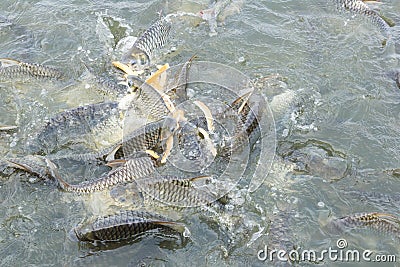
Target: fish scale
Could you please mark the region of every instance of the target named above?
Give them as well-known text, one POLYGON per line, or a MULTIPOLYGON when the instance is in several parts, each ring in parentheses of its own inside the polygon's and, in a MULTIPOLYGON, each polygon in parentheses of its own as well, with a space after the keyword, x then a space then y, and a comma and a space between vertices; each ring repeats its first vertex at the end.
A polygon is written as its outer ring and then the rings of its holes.
POLYGON ((114 128, 121 125, 116 125, 116 121, 120 115, 117 102, 102 102, 104 103, 92 104, 79 107, 62 112, 52 117, 35 135, 28 137, 28 149, 34 153, 39 153, 43 151, 47 154, 56 148, 66 144, 66 143, 76 141, 77 137, 79 142, 83 135, 97 131, 98 133, 103 129, 108 129, 110 122, 114 128))
POLYGON ((152 177, 148 179, 140 179, 136 180, 139 190, 143 196, 145 205, 166 205, 164 204, 183 207, 190 207, 210 204, 216 200, 215 196, 212 193, 205 189, 194 187, 192 181, 193 178, 184 178, 184 179, 174 176, 164 176, 162 177, 152 177))
POLYGON ((157 214, 143 211, 125 210, 113 215, 104 216, 97 219, 92 223, 74 230, 78 239, 82 241, 117 241, 129 239, 147 231, 160 228, 167 228, 183 234, 189 232, 183 224, 170 221, 168 218, 157 214))
POLYGON ((350 12, 354 14, 359 14, 364 16, 368 18, 383 31, 385 32, 389 31, 390 26, 387 22, 380 14, 373 10, 366 4, 363 1, 359 0, 334 0, 338 8, 339 9, 343 9, 350 12))
POLYGON ((137 108, 147 117, 153 118, 156 120, 163 118, 169 114, 169 110, 160 92, 156 89, 139 78, 135 76, 131 75, 132 76, 128 76, 128 83, 132 89, 133 92, 135 92, 136 96, 131 103, 137 108))
POLYGON ((131 49, 122 57, 122 62, 128 64, 136 64, 137 59, 139 54, 144 54, 147 65, 150 61, 150 57, 154 49, 164 46, 169 36, 171 25, 166 19, 162 18, 156 22, 145 31, 136 41, 133 45, 131 49), (134 62, 131 61, 134 60, 134 62))
POLYGON ((171 134, 170 129, 169 119, 171 119, 172 123, 176 125, 176 121, 172 118, 167 118, 167 119, 149 123, 129 134, 125 137, 119 149, 115 152, 114 159, 123 158, 128 158, 137 153, 138 152, 144 152, 147 150, 153 150, 161 147, 163 140, 171 134))
POLYGON ((33 78, 44 79, 59 80, 64 78, 64 74, 60 71, 55 68, 47 66, 22 62, 16 60, 8 59, 0 59, 0 81, 8 81, 13 80, 17 78, 28 78, 26 79, 33 78))
POLYGON ((341 229, 345 228, 350 229, 368 227, 374 230, 388 234, 396 239, 400 241, 400 219, 394 215, 383 213, 371 212, 373 213, 363 213, 351 215, 340 218, 333 221, 333 225, 337 228, 341 229))
POLYGON ((155 169, 153 161, 148 157, 141 157, 128 160, 123 165, 112 171, 106 175, 97 179, 86 181, 79 184, 73 185, 66 182, 61 178, 55 167, 50 167, 53 176, 58 180, 60 188, 66 192, 87 193, 91 193, 97 191, 101 191, 111 187, 119 184, 123 184, 131 182, 141 177, 147 176, 154 172, 155 169))

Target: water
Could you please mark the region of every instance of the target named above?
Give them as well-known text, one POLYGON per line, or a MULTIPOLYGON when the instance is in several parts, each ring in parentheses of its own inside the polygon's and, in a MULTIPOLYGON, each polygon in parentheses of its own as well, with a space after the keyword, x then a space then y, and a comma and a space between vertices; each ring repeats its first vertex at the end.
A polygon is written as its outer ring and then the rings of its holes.
MULTIPOLYGON (((228 17, 217 26, 217 36, 210 36, 210 26, 196 18, 188 17, 177 20, 171 41, 157 56, 159 63, 167 62, 171 65, 181 63, 196 53, 201 60, 226 64, 265 84, 264 90, 270 99, 284 93, 295 99, 283 98, 289 103, 278 102, 282 108, 275 110, 277 137, 277 153, 271 172, 261 187, 252 194, 240 187, 232 192, 231 208, 218 217, 189 210, 184 220, 193 235, 187 244, 174 237, 146 236, 131 244, 110 250, 93 250, 68 239, 70 229, 88 215, 107 212, 97 200, 104 201, 106 193, 84 197, 69 195, 59 191, 52 182, 34 182, 29 175, 8 170, 1 176, 0 199, 0 253, 2 266, 38 265, 95 266, 134 266, 141 264, 160 266, 184 265, 189 262, 204 265, 269 265, 257 259, 257 252, 267 244, 275 248, 298 247, 320 251, 336 244, 337 238, 345 238, 352 249, 371 249, 374 253, 399 255, 399 244, 388 235, 367 231, 344 233, 330 232, 325 226, 332 217, 339 217, 359 212, 385 212, 400 216, 398 201, 385 202, 366 197, 373 192, 398 198, 400 189, 399 178, 384 171, 399 168, 400 150, 400 91, 386 74, 398 67, 399 44, 391 40, 384 46, 385 35, 367 20, 337 12, 329 1, 311 0, 307 1, 252 1, 244 3, 240 12, 228 17), (171 47, 177 47, 175 52, 167 53, 171 47)), ((173 12, 197 12, 208 7, 208 1, 79 1, 15 1, 5 0, 0 3, 0 16, 12 21, 1 25, 0 56, 59 67, 72 76, 67 82, 1 84, 1 125, 19 125, 19 131, 0 132, 0 152, 2 156, 22 155, 24 138, 47 118, 64 109, 102 101, 108 97, 87 86, 84 76, 86 63, 94 74, 111 73, 110 61, 120 58, 121 52, 116 45, 122 37, 141 34, 155 20, 158 11, 173 12)), ((74 182, 96 175, 95 165, 84 169, 74 168, 62 171, 74 182)), ((382 13, 399 23, 400 4, 393 0, 378 5, 382 13)), ((334 265, 333 261, 325 260, 326 265, 334 265)))

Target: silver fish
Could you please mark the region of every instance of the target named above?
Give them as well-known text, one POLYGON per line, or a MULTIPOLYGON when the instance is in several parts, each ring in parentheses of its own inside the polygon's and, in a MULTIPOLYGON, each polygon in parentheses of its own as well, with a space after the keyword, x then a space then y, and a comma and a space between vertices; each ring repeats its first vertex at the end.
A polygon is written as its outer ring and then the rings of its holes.
POLYGON ((64 74, 56 68, 41 65, 22 62, 16 60, 4 58, 0 58, 0 81, 12 81, 17 79, 19 80, 23 80, 31 78, 56 80, 64 79, 64 74))
POLYGON ((248 93, 240 97, 233 102, 228 109, 223 112, 224 113, 218 115, 219 118, 229 118, 233 119, 235 123, 235 127, 234 132, 230 141, 230 145, 227 146, 220 152, 222 156, 227 156, 233 151, 235 151, 247 143, 251 146, 257 141, 260 136, 260 130, 258 121, 262 114, 263 109, 259 105, 261 104, 254 100, 250 107, 249 101, 250 93, 248 93))
POLYGON ((169 114, 171 107, 167 106, 167 104, 163 97, 163 93, 159 91, 150 85, 146 83, 136 76, 130 75, 128 78, 128 84, 134 93, 134 97, 132 103, 135 107, 139 109, 142 114, 155 120, 161 119, 165 117, 169 114))
POLYGON ((343 10, 348 11, 353 14, 359 14, 368 18, 384 32, 388 32, 391 25, 386 18, 370 8, 370 7, 361 0, 334 0, 339 10, 343 10))
POLYGON ((215 195, 205 188, 197 187, 194 186, 194 181, 200 179, 207 178, 207 176, 196 177, 192 178, 181 178, 174 176, 165 176, 161 177, 153 177, 138 179, 135 181, 138 186, 138 191, 141 192, 144 199, 144 204, 148 206, 152 206, 156 205, 161 206, 170 205, 178 207, 191 207, 207 205, 216 201, 215 195))
POLYGON ((164 46, 169 36, 170 31, 171 27, 171 23, 164 18, 161 18, 143 33, 136 41, 133 45, 131 49, 122 57, 122 62, 131 66, 140 66, 149 64, 151 55, 154 49, 164 46))
POLYGON ((170 117, 166 117, 168 118, 154 122, 149 123, 143 126, 124 137, 123 142, 115 147, 119 147, 115 152, 113 157, 116 159, 121 158, 129 158, 133 156, 139 152, 144 152, 147 150, 162 150, 164 145, 167 138, 174 133, 176 129, 177 123, 175 119, 170 117))
POLYGON ((70 184, 63 180, 58 172, 57 168, 50 160, 46 159, 48 165, 51 172, 52 176, 56 178, 59 184, 60 188, 64 191, 68 192, 85 193, 91 193, 97 191, 101 191, 116 185, 128 183, 142 177, 147 176, 154 172, 155 169, 153 161, 148 157, 141 157, 137 158, 131 159, 123 163, 123 165, 111 171, 106 175, 97 179, 82 182, 82 183, 74 185, 70 184))
POLYGON ((378 232, 387 234, 399 241, 400 241, 400 219, 397 217, 391 214, 375 212, 370 213, 363 213, 351 215, 336 219, 332 221, 332 225, 337 229, 341 230, 345 230, 369 228, 378 232))
POLYGON ((163 216, 157 214, 141 211, 125 210, 113 215, 110 215, 98 218, 93 222, 83 226, 74 229, 75 234, 80 241, 87 241, 91 242, 96 241, 108 242, 117 241, 128 240, 138 236, 138 235, 150 230, 157 229, 169 229, 179 233, 187 238, 190 234, 189 230, 181 223, 174 222, 163 216))
POLYGON ((42 153, 49 154, 64 144, 82 142, 82 136, 99 132, 103 132, 111 128, 115 129, 123 127, 119 124, 120 114, 117 102, 103 102, 105 103, 91 104, 64 111, 54 116, 35 134, 28 138, 27 145, 32 154, 37 154, 42 153))
POLYGON ((189 78, 189 71, 194 59, 196 58, 196 54, 189 59, 189 60, 184 63, 179 71, 175 74, 174 78, 167 87, 166 94, 174 101, 175 105, 178 105, 183 102, 187 100, 188 100, 187 91, 187 86, 189 78))

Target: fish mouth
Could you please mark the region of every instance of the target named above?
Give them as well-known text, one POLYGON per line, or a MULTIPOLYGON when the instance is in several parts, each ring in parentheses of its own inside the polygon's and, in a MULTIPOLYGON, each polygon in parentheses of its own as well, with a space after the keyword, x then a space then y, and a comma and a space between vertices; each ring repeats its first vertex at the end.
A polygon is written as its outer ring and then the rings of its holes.
POLYGON ((136 47, 134 47, 128 52, 130 53, 126 55, 122 58, 121 62, 127 65, 133 70, 141 69, 142 68, 149 65, 150 63, 150 56, 144 51, 136 47))

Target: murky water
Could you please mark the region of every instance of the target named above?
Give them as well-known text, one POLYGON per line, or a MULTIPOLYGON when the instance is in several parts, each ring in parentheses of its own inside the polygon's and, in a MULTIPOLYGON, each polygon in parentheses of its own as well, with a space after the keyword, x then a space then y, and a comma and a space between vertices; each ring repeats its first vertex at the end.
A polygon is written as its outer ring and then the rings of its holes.
MULTIPOLYGON (((376 254, 395 254, 400 261, 399 238, 373 231, 353 231, 349 233, 331 231, 326 226, 331 219, 360 212, 384 212, 400 216, 400 179, 390 171, 400 167, 400 90, 388 74, 399 67, 400 38, 395 36, 384 47, 385 34, 367 20, 337 11, 331 1, 311 0, 305 1, 233 1, 240 10, 217 24, 217 35, 210 36, 210 25, 194 17, 182 17, 175 21, 171 40, 157 56, 158 63, 180 64, 196 53, 200 59, 229 65, 239 70, 262 85, 274 112, 277 132, 277 153, 270 174, 258 190, 250 194, 240 186, 231 193, 232 200, 228 209, 217 216, 188 210, 184 220, 193 235, 187 243, 173 237, 149 235, 125 246, 97 250, 80 245, 68 238, 69 230, 89 214, 108 212, 103 202, 107 193, 100 193, 93 196, 74 196, 60 192, 52 182, 39 182, 27 174, 6 169, 1 177, 0 198, 0 261, 2 266, 36 265, 41 266, 134 266, 138 265, 167 266, 192 264, 205 265, 270 265, 270 262, 257 260, 257 253, 267 245, 271 248, 324 250, 335 246, 338 238, 345 238, 350 249, 371 250, 376 254)), ((0 153, 4 158, 23 154, 24 141, 45 119, 65 109, 108 99, 87 80, 86 66, 96 75, 112 73, 111 61, 120 58, 119 40, 129 35, 138 36, 158 17, 157 13, 194 12, 208 8, 209 1, 53 1, 21 1, 3 0, 0 4, 0 56, 59 67, 70 75, 71 79, 61 82, 4 83, 0 85, 0 125, 19 125, 18 131, 0 132, 0 153)), ((73 165, 70 169, 61 171, 73 182, 78 182, 80 177, 96 176, 97 166, 88 166, 83 170, 73 165)), ((379 5, 381 12, 399 24, 400 4, 395 0, 388 0, 379 5)), ((335 265, 333 261, 324 259, 326 266, 335 265)), ((392 31, 399 33, 397 25, 392 31)))

